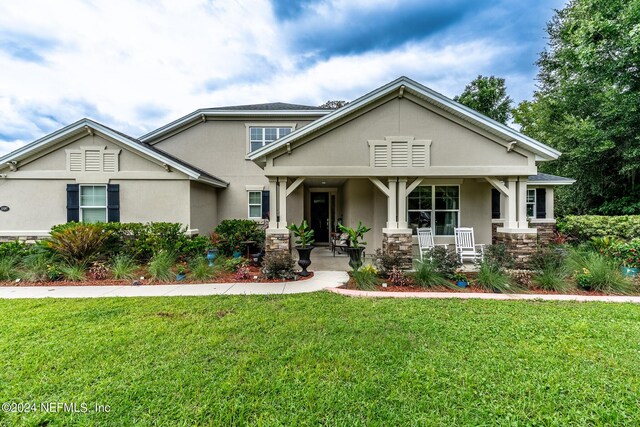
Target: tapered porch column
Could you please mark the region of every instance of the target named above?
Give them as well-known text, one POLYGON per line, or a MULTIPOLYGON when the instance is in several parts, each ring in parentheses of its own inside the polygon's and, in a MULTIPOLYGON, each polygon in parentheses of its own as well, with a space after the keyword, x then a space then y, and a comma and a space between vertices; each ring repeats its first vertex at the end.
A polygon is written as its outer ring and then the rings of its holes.
POLYGON ((287 191, 287 177, 279 177, 278 180, 278 189, 279 209, 278 228, 283 229, 287 228, 287 191))
POLYGON ((509 177, 507 181, 508 188, 507 186, 508 191, 505 206, 506 210, 505 215, 505 219, 504 228, 511 229, 518 228, 517 217, 517 194, 516 190, 517 182, 517 177, 509 177))
POLYGON ((407 217, 406 218, 407 210, 407 205, 406 207, 407 199, 407 177, 398 178, 398 192, 397 196, 398 200, 398 209, 397 216, 398 228, 404 229, 408 228, 407 217))
POLYGON ((269 229, 278 229, 278 223, 277 200, 278 202, 277 193, 277 178, 269 178, 269 214, 269 229))
POLYGON ((388 229, 398 229, 397 213, 396 209, 397 203, 397 178, 388 178, 388 198, 387 217, 387 221, 386 225, 388 229))
POLYGON ((527 177, 520 176, 517 182, 517 201, 518 223, 518 229, 525 229, 529 227, 527 215, 527 177))

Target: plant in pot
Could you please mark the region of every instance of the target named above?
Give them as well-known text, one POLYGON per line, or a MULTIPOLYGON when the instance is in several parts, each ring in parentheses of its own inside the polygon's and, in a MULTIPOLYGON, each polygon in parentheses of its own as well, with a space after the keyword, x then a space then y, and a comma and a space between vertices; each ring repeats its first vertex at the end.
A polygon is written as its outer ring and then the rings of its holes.
POLYGON ((219 256, 219 251, 218 247, 220 244, 222 239, 219 233, 213 232, 210 236, 211 248, 207 250, 206 256, 210 267, 214 266, 215 259, 219 256))
POLYGON ((459 271, 458 271, 453 274, 452 279, 453 280, 455 281, 457 286, 463 288, 464 288, 468 287, 469 281, 469 280, 465 274, 459 271))
POLYGON ((349 246, 346 250, 350 258, 349 264, 354 271, 357 271, 362 265, 362 252, 364 251, 364 247, 367 243, 363 240, 364 234, 370 230, 371 228, 364 226, 360 220, 356 228, 346 227, 340 223, 338 226, 341 232, 349 234, 349 246))
POLYGON ((177 281, 181 281, 185 279, 186 278, 187 268, 184 264, 181 263, 177 265, 177 269, 176 278, 177 281))
POLYGON ((299 259, 298 263, 302 269, 299 275, 305 277, 309 275, 307 268, 311 264, 310 257, 310 253, 314 248, 313 244, 315 243, 314 236, 314 230, 310 228, 305 219, 298 227, 294 223, 287 228, 292 231, 297 240, 296 241, 296 249, 299 255, 299 259))

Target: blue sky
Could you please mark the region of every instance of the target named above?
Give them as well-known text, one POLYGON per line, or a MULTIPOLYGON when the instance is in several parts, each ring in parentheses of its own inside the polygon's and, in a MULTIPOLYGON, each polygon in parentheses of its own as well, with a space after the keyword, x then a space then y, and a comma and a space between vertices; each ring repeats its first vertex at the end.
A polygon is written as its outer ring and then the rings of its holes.
POLYGON ((404 1, 352 0, 253 1, 179 0, 164 1, 146 0, 67 0, 56 2, 41 0, 0 2, 0 156, 82 117, 89 117, 137 137, 197 108, 277 101, 318 105, 329 99, 351 100, 404 74, 450 97, 458 95, 477 74, 505 77, 509 93, 516 102, 531 98, 535 86, 536 58, 546 44, 545 25, 565 0, 410 0, 404 1))

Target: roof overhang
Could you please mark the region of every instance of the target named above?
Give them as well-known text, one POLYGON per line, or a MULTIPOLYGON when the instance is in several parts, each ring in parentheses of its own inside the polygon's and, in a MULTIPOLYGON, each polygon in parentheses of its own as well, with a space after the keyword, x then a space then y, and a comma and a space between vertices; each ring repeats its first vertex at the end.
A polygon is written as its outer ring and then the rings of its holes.
POLYGON ((53 145, 70 137, 85 133, 90 134, 97 132, 130 148, 134 151, 144 154, 170 167, 187 175, 189 179, 202 182, 209 185, 224 188, 228 186, 227 182, 211 176, 207 176, 163 154, 152 148, 128 138, 97 122, 85 118, 52 133, 20 148, 0 158, 0 170, 29 157, 53 145))
POLYGON ((367 106, 372 103, 397 91, 399 98, 409 93, 495 135, 501 138, 515 142, 517 146, 535 154, 537 159, 541 161, 555 160, 560 156, 560 152, 503 124, 491 119, 428 88, 406 77, 401 77, 373 91, 305 126, 280 139, 249 154, 248 158, 255 161, 279 150, 297 140, 367 106))

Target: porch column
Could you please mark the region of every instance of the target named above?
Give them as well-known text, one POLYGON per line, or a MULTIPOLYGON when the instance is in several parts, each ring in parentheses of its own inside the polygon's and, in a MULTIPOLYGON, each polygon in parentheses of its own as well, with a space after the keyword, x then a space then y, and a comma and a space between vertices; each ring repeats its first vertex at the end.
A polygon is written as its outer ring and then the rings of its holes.
POLYGON ((279 203, 279 209, 278 228, 282 229, 286 229, 287 225, 286 211, 287 211, 286 203, 287 199, 287 177, 279 177, 278 179, 279 195, 278 193, 279 203))
POLYGON ((278 229, 278 223, 277 200, 278 202, 277 193, 277 178, 269 178, 269 229, 278 229))
POLYGON ((398 196, 397 194, 398 202, 398 213, 397 211, 398 228, 403 229, 408 228, 406 203, 407 201, 407 177, 402 177, 398 179, 398 196))
POLYGON ((398 227, 397 214, 396 210, 397 202, 397 178, 389 178, 388 181, 388 213, 387 211, 388 217, 386 227, 388 229, 397 229, 398 227))
POLYGON ((290 233, 287 228, 286 215, 286 198, 287 194, 286 181, 286 177, 270 177, 269 182, 270 216, 269 227, 266 231, 265 250, 266 254, 275 253, 288 253, 290 250, 290 233))
POLYGON ((520 176, 517 182, 517 200, 518 222, 518 227, 516 228, 523 229, 528 228, 527 211, 527 177, 520 176))
POLYGON ((509 177, 507 180, 507 188, 508 192, 505 203, 506 211, 504 216, 505 221, 503 227, 507 229, 514 229, 518 227, 517 220, 517 199, 516 189, 517 177, 509 177))

